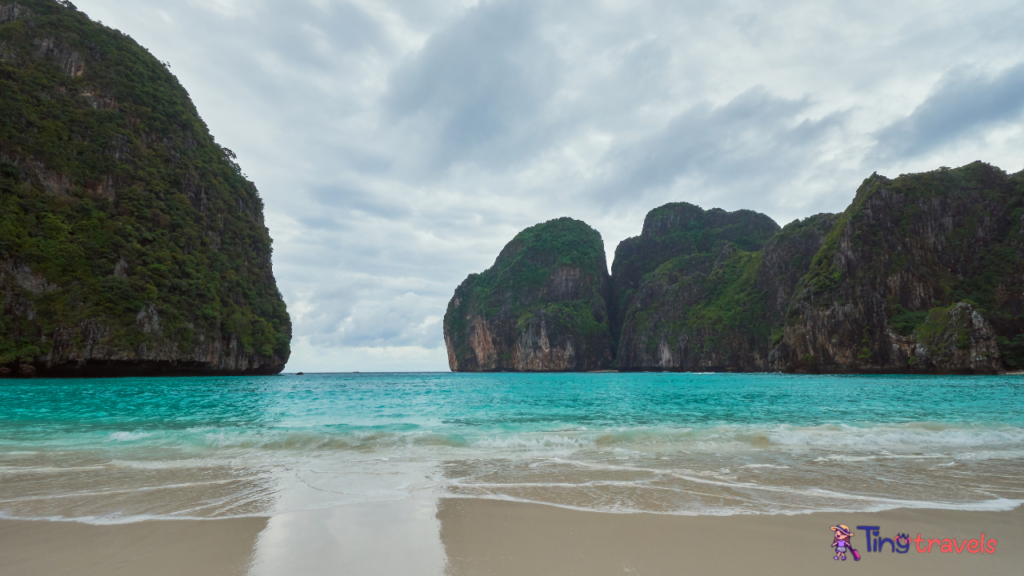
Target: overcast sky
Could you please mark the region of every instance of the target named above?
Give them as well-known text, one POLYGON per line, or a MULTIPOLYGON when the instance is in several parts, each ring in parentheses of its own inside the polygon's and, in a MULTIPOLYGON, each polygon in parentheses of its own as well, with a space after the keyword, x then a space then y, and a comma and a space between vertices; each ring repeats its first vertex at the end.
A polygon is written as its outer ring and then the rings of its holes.
POLYGON ((706 208, 757 209, 781 223, 846 208, 860 182, 874 171, 889 176, 984 160, 1013 173, 1024 168, 1024 2, 986 0, 709 2, 705 1, 167 0, 75 0, 79 10, 131 36, 172 67, 220 144, 237 152, 239 163, 261 192, 274 245, 274 270, 295 326, 289 371, 447 370, 441 324, 447 301, 467 274, 484 270, 519 229, 563 215, 584 220, 601 232, 610 260, 618 241, 639 233, 646 212, 669 201, 687 201, 706 208))

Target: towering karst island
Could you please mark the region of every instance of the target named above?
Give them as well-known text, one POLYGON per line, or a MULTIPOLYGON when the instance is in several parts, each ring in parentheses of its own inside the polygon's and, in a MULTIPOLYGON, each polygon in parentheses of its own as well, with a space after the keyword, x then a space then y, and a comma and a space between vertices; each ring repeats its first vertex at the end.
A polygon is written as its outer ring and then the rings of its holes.
POLYGON ((0 375, 102 376, 164 374, 268 374, 280 372, 289 356, 291 323, 271 270, 271 241, 263 219, 263 206, 254 184, 245 178, 230 151, 216 144, 185 90, 163 64, 126 35, 89 20, 70 3, 47 0, 0 0, 0 333, 0 375))
MULTIPOLYGON (((470 315, 460 305, 477 276, 471 276, 456 292, 444 321, 452 370, 578 370, 773 371, 843 373, 993 373, 1024 368, 1024 173, 1009 175, 997 168, 977 161, 964 167, 888 178, 872 174, 857 191, 853 203, 841 214, 820 214, 779 228, 769 217, 749 211, 704 210, 685 203, 668 204, 649 212, 640 236, 624 240, 616 249, 606 302, 613 353, 583 364, 473 362, 469 350, 486 350, 493 358, 519 356, 529 340, 504 340, 485 330, 466 331, 467 321, 489 327, 502 306, 476 306, 470 315), (470 348, 449 337, 455 327, 472 336, 470 348)), ((501 256, 487 275, 489 293, 501 293, 505 303, 538 299, 535 293, 523 291, 514 275, 497 276, 501 256)), ((553 245, 547 259, 556 262, 561 254, 553 245)))
POLYGON ((608 310, 609 278, 603 242, 599 233, 582 222, 568 218, 561 218, 525 229, 505 246, 492 267, 480 274, 471 274, 456 290, 444 317, 444 335, 451 368, 458 371, 580 371, 606 368, 614 360, 608 310))

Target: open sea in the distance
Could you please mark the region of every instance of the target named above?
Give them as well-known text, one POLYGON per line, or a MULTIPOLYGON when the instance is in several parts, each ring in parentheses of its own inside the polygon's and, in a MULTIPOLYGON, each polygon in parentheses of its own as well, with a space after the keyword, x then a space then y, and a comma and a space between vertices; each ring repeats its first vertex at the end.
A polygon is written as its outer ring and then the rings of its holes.
POLYGON ((155 518, 207 518, 266 515, 346 504, 423 497, 475 497, 536 502, 587 510, 681 514, 792 514, 816 511, 872 511, 901 507, 983 510, 1011 509, 1024 501, 1024 376, 835 376, 763 374, 616 373, 594 374, 422 374, 332 374, 218 378, 135 378, 88 380, 0 380, 0 517, 113 523, 155 518))

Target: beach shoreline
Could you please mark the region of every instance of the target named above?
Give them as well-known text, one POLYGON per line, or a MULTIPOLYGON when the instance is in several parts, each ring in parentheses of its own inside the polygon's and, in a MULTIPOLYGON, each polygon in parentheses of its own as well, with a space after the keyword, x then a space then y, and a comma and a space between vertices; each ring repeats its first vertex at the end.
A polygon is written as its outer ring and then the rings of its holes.
POLYGON ((540 504, 470 498, 442 498, 416 520, 407 513, 410 501, 293 512, 280 517, 203 520, 157 520, 115 525, 91 525, 73 522, 0 520, 0 573, 6 574, 227 575, 293 573, 308 575, 348 573, 441 576, 648 575, 691 574, 712 575, 816 575, 829 572, 941 576, 974 572, 988 575, 1017 574, 1024 559, 1019 543, 1024 535, 1024 506, 1010 511, 963 511, 924 509, 898 509, 872 513, 821 512, 795 515, 686 516, 643 513, 626 514, 580 511, 540 504), (870 551, 860 526, 879 526, 881 537, 892 537, 899 531, 930 539, 955 539, 963 551, 919 553, 913 540, 907 554, 870 551), (830 525, 844 523, 854 530, 853 546, 861 553, 861 560, 833 561, 830 525), (408 536, 415 521, 428 525, 426 535, 436 529, 438 550, 444 549, 443 567, 437 562, 436 553, 408 536), (303 541, 307 544, 271 565, 258 562, 267 556, 266 546, 280 547, 290 541, 303 541), (982 537, 997 541, 994 553, 970 553, 962 541, 982 537), (352 537, 365 531, 364 541, 357 544, 352 537), (270 534, 276 520, 278 532, 270 534))
POLYGON ((881 574, 1017 574, 1024 558, 1017 545, 1024 533, 1024 392, 1016 378, 938 377, 889 378, 662 374, 640 375, 313 375, 300 379, 115 379, 73 384, 53 381, 6 382, 0 388, 0 519, 0 576, 45 574, 378 575, 469 576, 671 574, 817 574, 848 570, 881 574), (866 525, 877 525, 882 539, 900 532, 932 538, 957 538, 961 553, 873 552, 866 545, 866 525), (833 561, 829 525, 850 525, 862 560, 833 561), (982 535, 999 543, 993 554, 963 550, 982 535))

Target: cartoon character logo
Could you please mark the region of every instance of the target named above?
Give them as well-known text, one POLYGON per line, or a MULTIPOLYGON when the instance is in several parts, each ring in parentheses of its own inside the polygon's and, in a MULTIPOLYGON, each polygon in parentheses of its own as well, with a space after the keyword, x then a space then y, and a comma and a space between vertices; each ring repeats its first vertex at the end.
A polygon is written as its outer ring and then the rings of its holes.
POLYGON ((846 525, 838 524, 830 528, 834 533, 834 537, 832 547, 836 549, 834 560, 840 560, 845 561, 847 552, 852 553, 855 561, 860 561, 860 556, 859 552, 852 548, 850 541, 853 533, 846 525))

